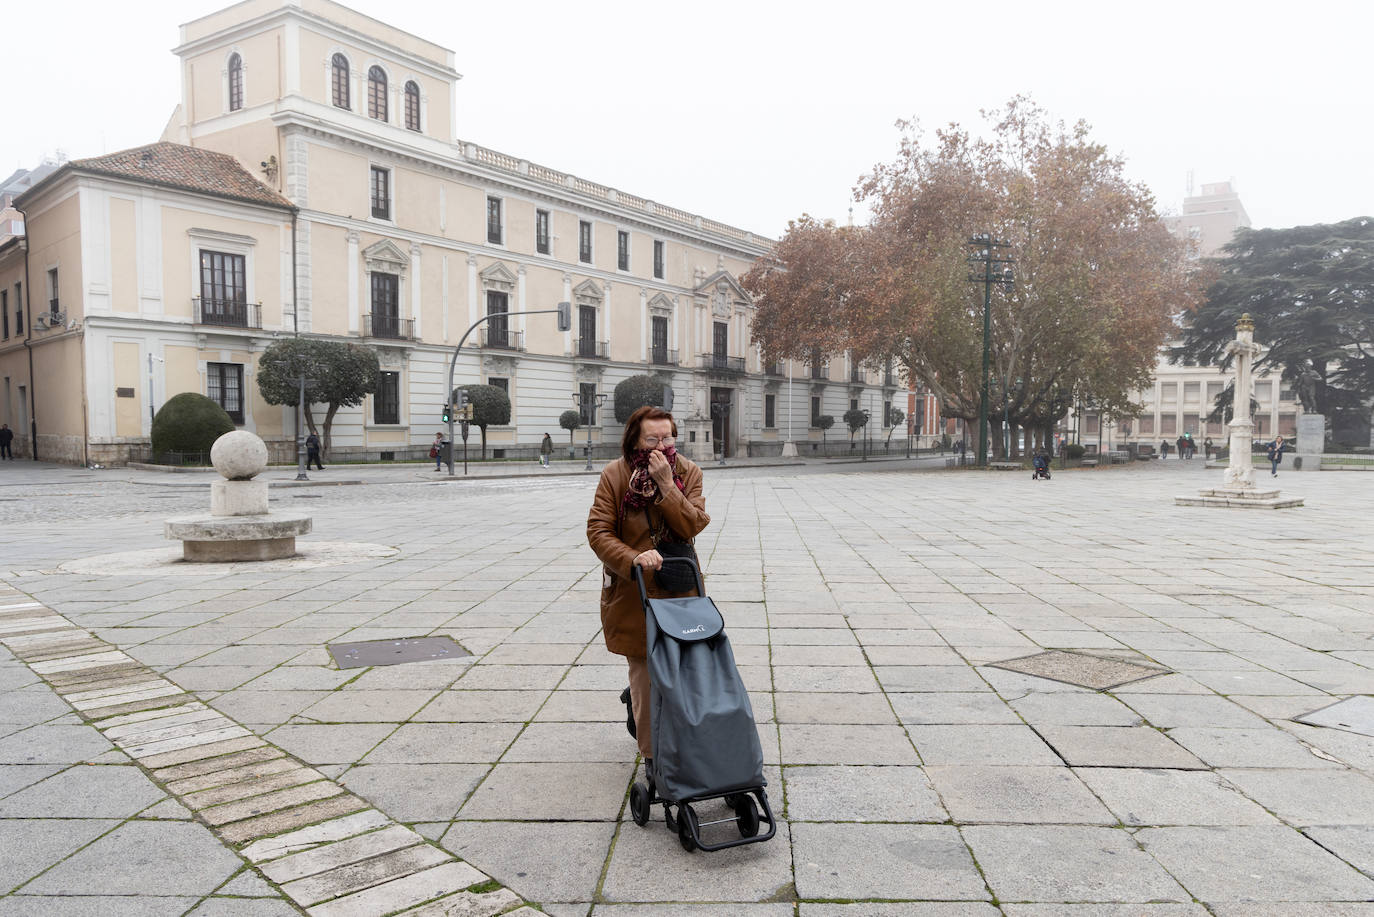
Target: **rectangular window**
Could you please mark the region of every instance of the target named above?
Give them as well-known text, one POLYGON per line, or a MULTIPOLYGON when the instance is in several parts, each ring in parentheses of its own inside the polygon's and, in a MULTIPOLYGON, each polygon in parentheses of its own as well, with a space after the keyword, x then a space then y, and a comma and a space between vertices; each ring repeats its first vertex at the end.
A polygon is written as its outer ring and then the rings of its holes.
POLYGON ((585 357, 593 357, 597 355, 597 343, 596 328, 597 310, 595 306, 585 305, 578 305, 578 355, 585 357))
POLYGON ((1171 437, 1177 435, 1177 417, 1173 414, 1163 414, 1160 418, 1160 435, 1167 437, 1171 437))
POLYGON ((1223 383, 1219 382, 1207 382, 1206 393, 1207 403, 1209 410, 1215 405, 1216 398, 1219 397, 1224 387, 1223 383))
POLYGON ((235 424, 244 424, 243 403, 243 366, 239 364, 225 363, 207 363, 207 397, 221 406, 235 424))
POLYGON ((713 322, 713 348, 712 352, 715 357, 722 358, 727 356, 728 352, 728 323, 722 322, 713 322))
POLYGON ((1269 415, 1265 414, 1259 414, 1254 417, 1255 429, 1255 434, 1257 438, 1267 438, 1272 435, 1271 424, 1269 415))
POLYGON ((1083 420, 1083 434, 1097 434, 1099 431, 1099 415, 1095 413, 1089 413, 1084 415, 1083 420))
POLYGON ((656 240, 653 246, 653 276, 657 279, 663 279, 665 275, 665 242, 656 240))
POLYGON ((1225 425, 1220 422, 1208 422, 1206 425, 1206 431, 1209 436, 1218 436, 1225 435, 1225 425))
POLYGON ((583 426, 593 426, 595 419, 595 401, 596 387, 595 383, 579 383, 580 420, 583 426))
POLYGON ((1272 381, 1257 381, 1254 385, 1255 399, 1263 404, 1268 404, 1272 398, 1272 381))
POLYGON ((620 271, 630 271, 630 253, 629 248, 630 236, 627 231, 618 231, 617 236, 617 266, 620 271))
POLYGON ((765 395, 764 412, 764 428, 775 428, 775 412, 776 396, 771 394, 765 395))
POLYGON ((653 316, 651 332, 652 344, 652 363, 659 365, 665 365, 669 364, 668 353, 668 318, 663 316, 653 316))
POLYGON ((505 377, 488 377, 487 384, 500 389, 509 396, 509 378, 505 377))
POLYGON ((400 336, 400 327, 398 303, 399 277, 394 274, 374 272, 370 275, 370 286, 371 300, 370 313, 372 334, 378 337, 396 338, 400 336))
POLYGON ((509 297, 505 292, 488 291, 486 295, 487 309, 487 315, 492 317, 487 322, 489 346, 505 347, 509 346, 509 319, 506 314, 509 310, 509 297))
POLYGON ((1176 382, 1170 382, 1166 383, 1161 383, 1160 391, 1162 404, 1176 404, 1178 395, 1178 386, 1176 382))
POLYGON ((551 249, 550 242, 550 213, 546 210, 536 210, 535 236, 536 250, 539 254, 549 254, 551 249))
POLYGON ((54 314, 60 311, 59 296, 58 269, 53 268, 48 270, 49 310, 50 314, 54 314))
POLYGON ((487 197, 487 241, 491 244, 502 244, 503 238, 502 213, 502 200, 495 197, 487 197))
POLYGON ((374 424, 400 424, 399 395, 399 372, 389 371, 384 371, 379 374, 379 383, 376 391, 373 396, 374 418, 374 424))
POLYGON ((16 283, 14 288, 15 300, 15 336, 22 336, 24 332, 23 288, 22 283, 16 283))
POLYGON ((1188 404, 1195 404, 1199 402, 1201 384, 1198 382, 1184 382, 1184 402, 1188 404))
POLYGON ((1140 435, 1145 436, 1153 436, 1155 424, 1153 415, 1146 415, 1139 418, 1138 423, 1138 430, 1140 435))
POLYGON ((821 400, 820 396, 812 396, 811 400, 810 423, 810 427, 818 427, 821 414, 821 400))
POLYGON ((1201 433, 1199 423, 1200 418, 1198 414, 1189 413, 1184 415, 1183 422, 1183 432, 1192 434, 1195 436, 1201 433))
POLYGON ((1287 437, 1296 437, 1296 414, 1286 413, 1278 415, 1278 434, 1287 437))
POLYGON ((390 170, 374 166, 371 170, 371 214, 374 218, 385 219, 391 219, 390 170))
POLYGON ((1280 381, 1279 396, 1280 401, 1291 401, 1295 400, 1294 389, 1292 383, 1285 381, 1280 381))
POLYGON ((246 256, 205 250, 200 251, 200 319, 201 323, 238 327, 249 327, 248 317, 246 285, 246 256))
POLYGON ((584 263, 591 263, 592 259, 592 224, 588 221, 579 221, 579 260, 584 263))
POLYGON ((8 291, 0 290, 0 323, 2 323, 2 335, 4 339, 8 339, 10 335, 9 331, 10 325, 8 303, 8 291))

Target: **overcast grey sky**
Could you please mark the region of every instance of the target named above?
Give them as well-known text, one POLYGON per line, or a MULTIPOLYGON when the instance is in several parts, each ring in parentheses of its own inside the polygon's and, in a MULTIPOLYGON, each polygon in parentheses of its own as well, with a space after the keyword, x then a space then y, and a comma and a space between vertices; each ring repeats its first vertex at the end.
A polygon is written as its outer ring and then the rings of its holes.
MULTIPOLYGON (((1214 2, 927 2, 698 0, 691 3, 542 0, 503 3, 351 0, 355 9, 453 49, 460 74, 456 108, 458 137, 774 237, 801 212, 844 221, 855 179, 897 149, 896 118, 916 117, 929 129, 954 120, 973 128, 979 112, 1025 92, 1058 117, 1092 123, 1095 137, 1127 160, 1129 175, 1153 188, 1162 211, 1178 210, 1190 169, 1197 184, 1233 179, 1255 227, 1327 222, 1374 213, 1374 123, 1367 44, 1374 31, 1374 3, 1363 0, 1214 2)), ((75 159, 156 141, 178 98, 178 24, 229 5, 221 0, 144 0, 135 4, 72 2, 14 4, 6 11, 6 51, 0 59, 6 129, 0 133, 0 176, 59 148, 75 159)))

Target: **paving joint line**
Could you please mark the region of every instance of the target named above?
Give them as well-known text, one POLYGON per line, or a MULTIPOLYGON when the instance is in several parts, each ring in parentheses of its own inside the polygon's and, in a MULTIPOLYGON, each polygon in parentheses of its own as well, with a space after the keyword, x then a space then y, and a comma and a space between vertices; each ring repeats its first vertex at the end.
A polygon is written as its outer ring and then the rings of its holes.
POLYGON ((421 917, 516 915, 530 917, 539 913, 512 891, 247 729, 157 673, 9 584, 0 581, 0 642, 72 707, 79 717, 132 759, 154 783, 187 808, 197 820, 310 917, 371 917, 385 913, 421 917), (293 775, 283 787, 284 773, 293 775))

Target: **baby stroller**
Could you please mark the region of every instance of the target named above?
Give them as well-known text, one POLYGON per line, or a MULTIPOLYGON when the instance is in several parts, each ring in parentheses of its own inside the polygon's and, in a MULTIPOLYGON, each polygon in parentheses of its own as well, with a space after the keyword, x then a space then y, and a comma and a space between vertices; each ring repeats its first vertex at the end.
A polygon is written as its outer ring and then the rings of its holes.
POLYGON ((1043 453, 1039 453, 1034 456, 1032 461, 1033 469, 1033 474, 1032 479, 1035 480, 1041 479, 1046 480, 1051 480, 1051 474, 1049 468, 1049 457, 1043 453))
POLYGON ((662 802, 668 831, 676 833, 683 849, 712 851, 772 839, 777 827, 766 796, 762 753, 749 698, 738 673, 721 614, 705 591, 699 568, 691 558, 664 557, 664 563, 690 563, 696 576, 698 596, 679 598, 648 598, 639 566, 632 568, 645 610, 647 631, 647 662, 651 681, 652 769, 646 769, 646 783, 634 782, 630 794, 631 815, 637 826, 647 825, 653 804, 662 802), (693 803, 723 799, 734 816, 701 823, 693 803), (701 828, 730 823, 736 824, 740 836, 710 844, 702 840, 701 828), (767 822, 767 833, 759 834, 760 825, 767 822))

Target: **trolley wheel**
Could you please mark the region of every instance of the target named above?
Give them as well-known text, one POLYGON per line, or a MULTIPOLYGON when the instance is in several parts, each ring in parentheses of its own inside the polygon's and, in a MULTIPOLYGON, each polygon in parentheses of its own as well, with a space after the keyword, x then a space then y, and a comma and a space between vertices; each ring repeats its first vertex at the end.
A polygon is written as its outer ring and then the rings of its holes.
POLYGON ((737 816, 736 821, 741 836, 747 838, 755 837, 758 833, 760 826, 760 815, 757 807, 753 799, 747 795, 742 797, 739 804, 735 809, 737 816))
POLYGON ((643 784, 636 782, 632 785, 630 793, 630 809, 632 818, 636 825, 643 827, 648 823, 650 815, 650 794, 643 784))
POLYGON ((673 813, 672 809, 669 805, 665 804, 664 809, 665 822, 668 830, 672 833, 677 833, 679 829, 679 822, 677 818, 673 813))
POLYGON ((693 809, 685 804, 680 807, 678 821, 678 836, 680 844, 685 851, 692 852, 698 848, 694 836, 699 830, 698 819, 693 809))
POLYGON ((738 812, 742 800, 747 797, 741 794, 731 794, 724 797, 725 804, 733 811, 738 812))

